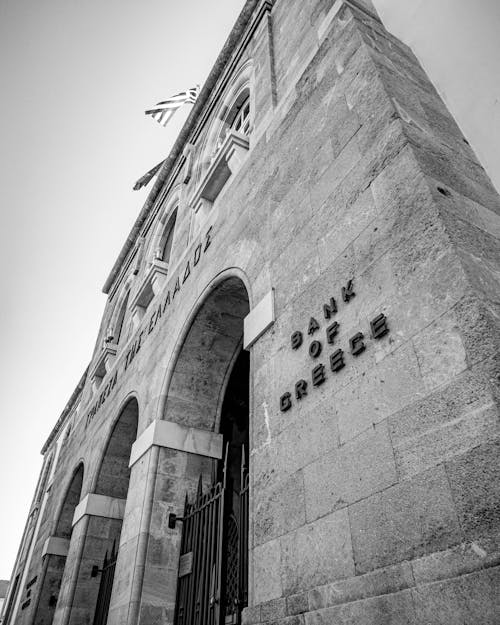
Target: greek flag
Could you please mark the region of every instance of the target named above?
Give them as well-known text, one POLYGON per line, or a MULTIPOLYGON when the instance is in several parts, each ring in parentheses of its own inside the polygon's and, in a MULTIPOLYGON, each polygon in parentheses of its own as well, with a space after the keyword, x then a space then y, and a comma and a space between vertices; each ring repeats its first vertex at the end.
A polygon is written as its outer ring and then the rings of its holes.
POLYGON ((195 103, 199 93, 199 86, 197 86, 175 95, 164 101, 157 103, 155 107, 145 111, 145 115, 149 115, 164 127, 174 114, 176 110, 186 103, 194 104, 195 103))

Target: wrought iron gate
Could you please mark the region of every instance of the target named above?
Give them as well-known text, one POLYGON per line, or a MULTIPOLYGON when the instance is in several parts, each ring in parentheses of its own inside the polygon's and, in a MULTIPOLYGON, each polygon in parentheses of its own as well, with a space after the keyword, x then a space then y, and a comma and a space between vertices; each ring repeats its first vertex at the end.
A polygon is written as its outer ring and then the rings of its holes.
POLYGON ((248 590, 248 491, 249 477, 243 448, 241 467, 240 491, 235 494, 228 477, 228 451, 226 446, 222 480, 203 492, 201 476, 194 501, 190 502, 187 495, 184 509, 175 618, 174 625, 238 625, 241 621, 241 611, 247 604, 248 590), (231 499, 236 494, 238 498, 237 514, 232 510, 231 499))
POLYGON ((114 541, 109 559, 106 551, 102 569, 100 570, 95 567, 92 572, 93 576, 99 572, 101 572, 101 577, 95 613, 94 616, 93 625, 106 625, 109 609, 112 589, 118 552, 114 541))

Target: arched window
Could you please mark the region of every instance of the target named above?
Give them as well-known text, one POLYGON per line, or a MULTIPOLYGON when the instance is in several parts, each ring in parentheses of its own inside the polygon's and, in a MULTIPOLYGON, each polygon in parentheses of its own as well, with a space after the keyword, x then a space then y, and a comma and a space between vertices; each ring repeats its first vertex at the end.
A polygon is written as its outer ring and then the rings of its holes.
POLYGON ((127 291, 126 295, 123 299, 120 305, 114 326, 111 342, 115 344, 119 343, 123 328, 128 305, 130 291, 127 291))
POLYGON ((175 209, 168 221, 161 236, 158 246, 155 251, 155 259, 169 264, 171 253, 174 236, 176 219, 177 213, 177 209, 175 209))
POLYGON ((251 105, 249 88, 245 87, 231 104, 223 118, 219 133, 214 145, 211 157, 211 162, 214 161, 228 136, 232 132, 236 132, 246 137, 250 136, 252 128, 251 117, 251 105))
POLYGON ((251 89, 251 61, 239 68, 232 84, 227 91, 214 115, 212 123, 208 131, 202 148, 196 175, 197 185, 190 200, 190 204, 194 211, 190 232, 191 238, 199 231, 200 225, 209 213, 212 205, 230 178, 236 174, 246 159, 250 146, 253 127, 253 118, 254 100, 251 89))
POLYGON ((247 136, 249 136, 251 130, 250 107, 250 99, 248 89, 246 89, 241 95, 231 111, 230 116, 233 119, 228 119, 228 121, 230 128, 247 136))

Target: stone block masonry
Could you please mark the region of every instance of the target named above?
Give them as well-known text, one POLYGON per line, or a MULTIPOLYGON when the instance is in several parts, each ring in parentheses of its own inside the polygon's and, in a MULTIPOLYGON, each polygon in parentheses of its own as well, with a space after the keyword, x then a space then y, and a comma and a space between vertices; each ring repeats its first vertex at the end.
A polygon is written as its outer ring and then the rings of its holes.
MULTIPOLYGON (((180 625, 181 614, 214 610, 214 623, 305 625, 417 625, 498 624, 500 617, 499 365, 500 341, 500 198, 410 49, 386 31, 368 0, 249 0, 174 149, 164 166, 106 285, 109 298, 89 372, 102 371, 101 339, 118 316, 117 305, 145 294, 163 226, 176 216, 170 257, 141 318, 125 310, 123 331, 97 391, 86 377, 45 447, 46 467, 57 457, 49 483, 42 480, 13 577, 18 580, 7 625, 78 625, 93 622, 101 581, 90 572, 102 571, 105 552, 118 549, 112 588, 108 588, 107 625, 180 625), (238 170, 228 168, 210 199, 202 195, 210 162, 224 165, 216 143, 248 102, 251 115, 238 170), (203 553, 184 533, 185 518, 211 506, 224 491, 223 529, 203 553), (241 595, 224 603, 229 594, 229 529, 237 527, 239 540, 241 595), (242 522, 245 500, 248 504, 248 525, 242 522)), ((196 526, 198 533, 215 528, 212 521, 196 526)))

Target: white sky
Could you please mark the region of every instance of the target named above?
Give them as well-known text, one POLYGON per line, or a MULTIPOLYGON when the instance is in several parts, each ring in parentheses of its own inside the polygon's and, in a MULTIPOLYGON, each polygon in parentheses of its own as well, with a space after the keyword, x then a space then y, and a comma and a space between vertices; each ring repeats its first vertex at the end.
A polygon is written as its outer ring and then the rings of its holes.
MULTIPOLYGON (((0 159, 2 178, 0 189, 0 294, 0 375, 2 394, 0 453, 0 578, 9 578, 41 465, 39 452, 90 359, 106 298, 100 290, 146 197, 147 190, 132 192, 133 183, 167 154, 189 110, 178 112, 166 130, 142 114, 145 107, 205 80, 245 0, 235 0, 33 0, 0 0, 0 74, 3 86, 0 101, 0 159)), ((412 39, 427 70, 446 92, 453 91, 452 108, 500 187, 500 164, 491 127, 500 128, 498 108, 499 25, 493 18, 495 0, 374 0, 383 18, 401 37, 412 39), (449 62, 464 50, 473 73, 464 84, 464 64, 449 62), (472 85, 479 92, 481 106, 463 102, 472 85), (472 4, 490 13, 471 22, 472 4)))
POLYGON ((158 101, 205 80, 245 0, 31 0, 0 0, 0 72, 3 93, 0 99, 1 174, 0 197, 0 374, 2 397, 0 452, 0 577, 9 579, 41 464, 39 452, 90 359, 106 298, 100 290, 146 197, 148 190, 132 191, 133 182, 167 155, 190 108, 178 112, 166 130, 142 113, 158 101))

